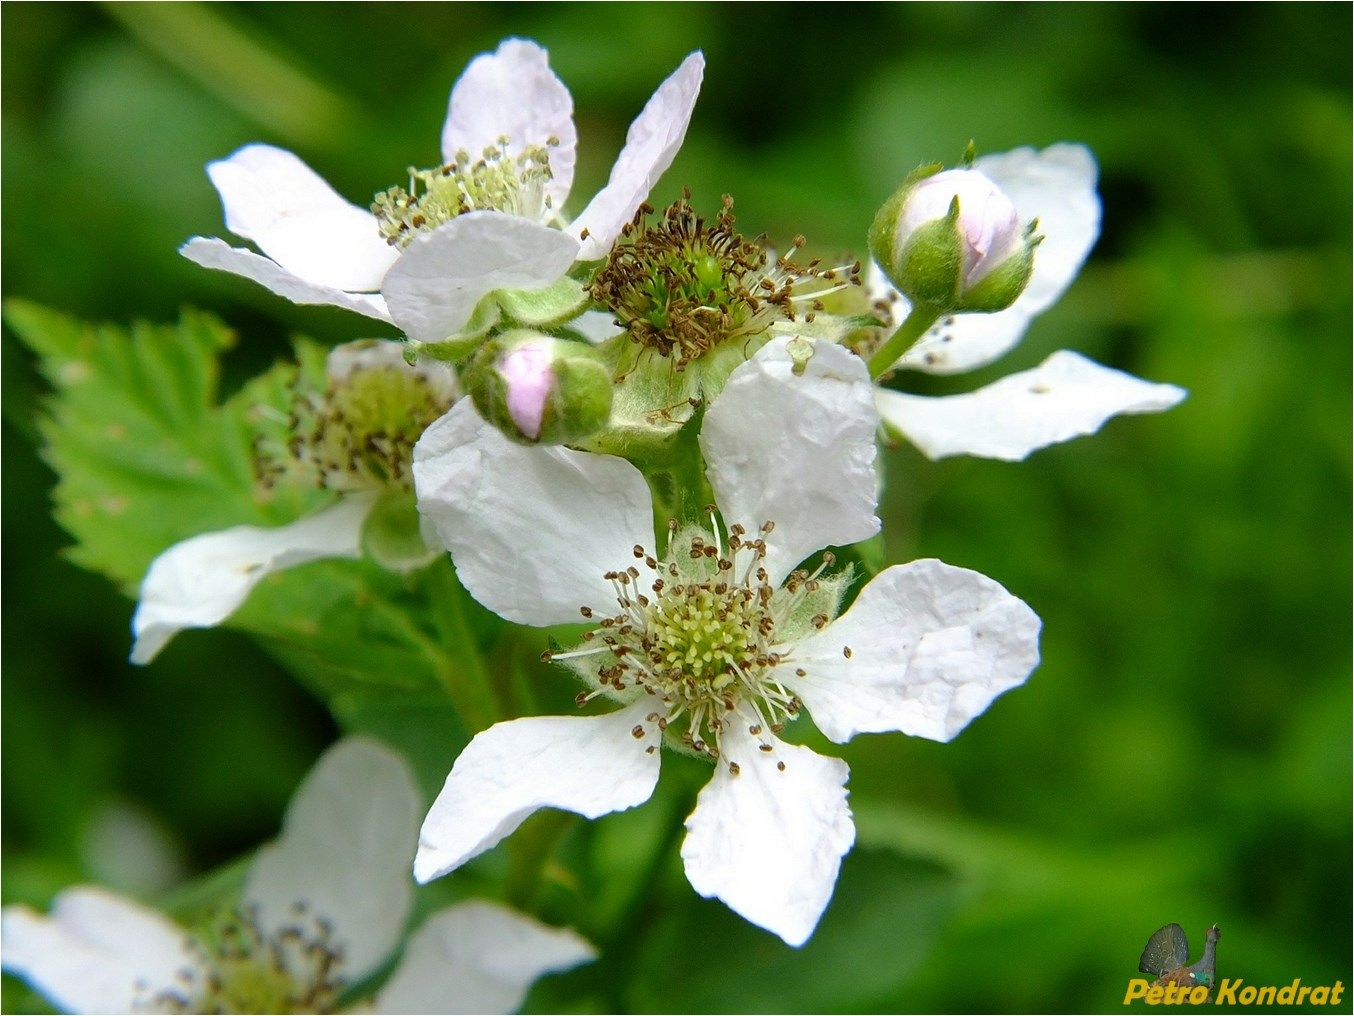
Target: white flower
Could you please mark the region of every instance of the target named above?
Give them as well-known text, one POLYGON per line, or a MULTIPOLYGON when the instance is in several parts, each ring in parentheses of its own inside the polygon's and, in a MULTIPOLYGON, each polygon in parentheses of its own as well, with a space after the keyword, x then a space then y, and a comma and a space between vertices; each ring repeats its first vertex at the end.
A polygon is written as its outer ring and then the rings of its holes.
MULTIPOLYGON (((408 872, 420 802, 405 761, 373 741, 352 737, 329 749, 299 788, 289 808, 280 839, 259 851, 246 877, 241 908, 210 936, 191 936, 164 915, 104 889, 82 885, 60 893, 47 917, 19 904, 3 909, 3 969, 23 978, 61 1010, 73 1013, 185 1012, 330 1012, 341 994, 378 970, 401 943, 414 898, 408 872)), ((520 1005, 535 978, 594 959, 592 947, 571 931, 551 928, 492 903, 470 900, 434 913, 410 936, 394 972, 361 1010, 370 1012, 505 1013, 520 1005)))
POLYGON ((539 289, 557 281, 575 261, 601 259, 675 156, 683 140, 704 72, 703 56, 693 52, 657 90, 632 125, 606 185, 571 223, 561 214, 573 181, 577 136, 570 93, 548 66, 546 50, 527 40, 508 39, 494 53, 476 56, 453 88, 440 146, 447 165, 417 176, 427 187, 423 195, 393 190, 377 197, 377 213, 348 202, 292 153, 268 145, 252 144, 207 168, 224 204, 227 228, 258 246, 264 255, 214 239, 193 237, 181 252, 199 264, 241 275, 296 303, 335 305, 395 324, 412 339, 437 342, 463 329, 481 297, 500 288, 539 289))
MULTIPOLYGON (((1033 370, 1022 372, 971 393, 945 397, 925 397, 879 388, 876 399, 881 417, 933 459, 960 454, 1019 461, 1037 449, 1095 431, 1114 414, 1160 412, 1181 402, 1186 392, 1172 385, 1150 383, 1098 364, 1073 352, 1059 351, 1033 370)), ((1100 232, 1100 203, 1096 191, 1096 167, 1090 152, 1080 145, 1057 144, 1038 152, 1030 147, 979 158, 973 167, 1010 199, 1020 216, 1020 228, 1035 218, 1043 239, 1034 254, 1032 274, 1026 289, 1008 309, 993 313, 956 314, 942 319, 900 358, 897 367, 935 374, 954 374, 982 367, 1004 355, 1019 341, 1031 320, 1057 300, 1075 277, 1100 232)), ((890 302, 895 325, 908 312, 907 300, 892 290, 878 265, 870 263, 866 281, 874 298, 890 302)))
POLYGON ((873 393, 862 360, 838 345, 780 337, 736 369, 704 418, 700 444, 725 526, 672 532, 665 557, 650 554, 654 531, 650 491, 637 468, 616 457, 511 444, 463 403, 427 431, 414 452, 419 505, 451 549, 461 580, 480 602, 512 621, 544 627, 589 618, 596 627, 577 652, 555 654, 595 684, 579 701, 605 695, 622 703, 608 715, 524 718, 500 723, 477 735, 457 760, 423 826, 414 874, 421 882, 439 877, 499 843, 538 807, 563 808, 592 818, 648 799, 659 776, 659 747, 670 724, 691 747, 719 760, 689 819, 682 855, 692 886, 796 946, 807 940, 826 905, 855 832, 846 800, 847 765, 778 738, 782 724, 806 705, 823 734, 840 743, 861 732, 893 731, 948 741, 1000 693, 1021 683, 1037 663, 1038 618, 990 578, 930 559, 888 568, 868 583, 845 614, 834 620, 844 581, 796 567, 823 547, 855 543, 877 532, 873 393))
MULTIPOLYGON (((363 530, 374 507, 391 491, 398 495, 400 484, 408 485, 409 455, 419 432, 449 406, 456 395, 455 377, 447 365, 426 358, 412 368, 404 361, 401 343, 390 341, 360 341, 335 348, 328 357, 327 372, 333 389, 330 404, 308 408, 311 430, 287 450, 303 455, 308 480, 340 492, 336 502, 320 511, 278 528, 239 526, 191 537, 164 550, 151 564, 142 583, 132 627, 135 640, 130 659, 137 664, 149 663, 177 631, 215 626, 231 615, 260 581, 273 572, 323 558, 361 558, 363 551, 363 530), (378 450, 367 441, 367 436, 380 431, 390 435, 378 450), (371 415, 382 411, 394 413, 395 423, 371 415), (361 460, 349 453, 353 447, 364 448, 361 460), (347 406, 341 399, 344 393, 356 396, 347 406), (384 398, 360 398, 378 394, 384 398)), ((407 559, 383 558, 382 563, 402 570, 426 564, 438 551, 417 546, 407 559)))

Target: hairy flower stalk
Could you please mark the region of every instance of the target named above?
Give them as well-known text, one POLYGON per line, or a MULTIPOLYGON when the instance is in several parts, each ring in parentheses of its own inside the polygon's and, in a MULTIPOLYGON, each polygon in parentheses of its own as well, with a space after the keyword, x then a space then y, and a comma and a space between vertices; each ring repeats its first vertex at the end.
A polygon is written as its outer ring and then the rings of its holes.
POLYGON ((725 342, 761 335, 780 322, 813 321, 825 297, 859 281, 860 263, 824 269, 819 258, 800 266, 792 259, 806 241, 798 236, 787 254, 774 258, 758 240, 749 241, 736 231, 732 197, 726 196, 714 220, 708 220, 692 209, 689 191, 651 224, 654 208, 642 204, 590 286, 594 299, 613 313, 634 342, 670 360, 678 371, 725 342))

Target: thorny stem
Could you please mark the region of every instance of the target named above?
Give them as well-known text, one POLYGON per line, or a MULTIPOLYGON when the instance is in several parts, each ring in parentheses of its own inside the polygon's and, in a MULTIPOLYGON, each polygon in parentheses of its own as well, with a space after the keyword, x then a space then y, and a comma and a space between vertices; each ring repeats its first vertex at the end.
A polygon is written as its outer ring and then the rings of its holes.
POLYGON ((908 316, 894 333, 874 354, 869 361, 869 371, 872 379, 876 380, 893 368, 898 360, 942 314, 941 309, 921 304, 913 306, 908 316))

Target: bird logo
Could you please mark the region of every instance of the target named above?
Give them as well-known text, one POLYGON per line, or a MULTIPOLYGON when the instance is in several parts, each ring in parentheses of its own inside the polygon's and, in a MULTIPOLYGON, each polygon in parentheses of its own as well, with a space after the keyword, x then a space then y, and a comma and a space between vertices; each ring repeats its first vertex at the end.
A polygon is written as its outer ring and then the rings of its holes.
POLYGON ((1208 929, 1202 957, 1193 964, 1189 964, 1189 946, 1187 936, 1179 924, 1171 923, 1157 930, 1149 939, 1140 959, 1139 970, 1156 977, 1153 986, 1166 986, 1173 985, 1190 988, 1201 985, 1212 991, 1216 983, 1216 945, 1221 935, 1216 923, 1208 929))

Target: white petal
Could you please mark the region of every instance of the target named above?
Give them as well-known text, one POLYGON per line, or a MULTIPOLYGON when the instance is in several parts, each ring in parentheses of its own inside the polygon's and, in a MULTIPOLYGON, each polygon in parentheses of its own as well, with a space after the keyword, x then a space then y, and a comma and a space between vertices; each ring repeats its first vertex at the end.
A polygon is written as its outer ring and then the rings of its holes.
POLYGON ((568 328, 579 333, 588 341, 597 344, 618 334, 623 330, 617 323, 615 314, 609 311, 588 310, 566 324, 568 328))
POLYGON ((395 323, 411 338, 435 343, 456 334, 468 322, 478 301, 492 291, 501 288, 539 289, 558 281, 573 263, 579 247, 576 241, 564 232, 515 216, 493 211, 476 211, 461 215, 431 232, 418 236, 408 245, 398 263, 387 273, 382 290, 395 323))
POLYGON ((820 756, 805 747, 787 744, 769 735, 752 736, 744 724, 733 723, 721 734, 721 756, 711 781, 700 793, 695 810, 686 821, 687 834, 681 852, 689 882, 700 895, 718 898, 747 920, 778 935, 792 946, 802 945, 811 935, 832 894, 843 855, 851 848, 855 836, 845 788, 849 768, 842 760, 820 756), (772 752, 760 751, 759 743, 771 744, 772 752), (730 771, 730 762, 739 766, 737 776, 730 771))
POLYGON ((971 393, 944 397, 925 397, 878 389, 875 396, 881 416, 932 459, 961 454, 1020 462, 1032 452, 1049 445, 1096 432, 1111 416, 1165 411, 1180 402, 1187 393, 1173 385, 1152 383, 1098 364, 1072 351, 1057 351, 1036 368, 1012 375, 971 393))
POLYGON ((324 557, 361 557, 360 536, 362 524, 373 502, 371 494, 348 495, 326 510, 279 528, 239 526, 190 538, 167 549, 152 562, 140 589, 140 600, 133 621, 134 645, 130 660, 140 665, 151 661, 175 633, 188 628, 212 627, 226 619, 242 604, 252 589, 269 573, 324 557))
POLYGON ((315 305, 340 307, 388 323, 392 322, 384 299, 380 294, 354 293, 317 285, 300 279, 272 260, 247 249, 233 247, 219 238, 193 237, 180 248, 181 254, 201 266, 228 272, 260 284, 275 294, 299 305, 315 305))
POLYGON ((21 977, 63 1011, 74 1013, 123 1013, 136 1011, 137 1003, 148 1004, 158 995, 175 987, 178 972, 198 966, 184 933, 163 915, 98 887, 76 887, 62 892, 54 902, 50 916, 43 916, 24 906, 5 907, 0 935, 3 942, 3 969, 21 977))
POLYGON ((876 507, 875 435, 878 419, 866 366, 860 358, 833 343, 781 338, 765 345, 751 360, 737 367, 705 416, 700 442, 717 502, 727 522, 743 524, 751 533, 768 519, 777 524, 769 538, 766 565, 774 585, 806 557, 828 545, 845 545, 869 538, 880 530, 876 507), (813 350, 801 374, 795 375, 795 350, 813 350))
POLYGON ((311 918, 323 918, 333 925, 333 941, 343 950, 342 975, 352 983, 370 973, 393 951, 403 932, 414 894, 408 870, 414 855, 422 802, 405 760, 376 742, 355 736, 339 742, 323 755, 292 798, 279 839, 259 850, 246 879, 243 899, 257 907, 259 925, 270 933, 298 922, 294 905, 300 903, 311 918))
POLYGON ((515 156, 529 146, 545 146, 552 139, 558 142, 548 148, 552 179, 547 188, 556 210, 561 210, 571 188, 574 175, 577 137, 573 116, 573 101, 567 88, 549 68, 547 52, 532 41, 512 38, 502 42, 494 54, 480 54, 469 64, 452 90, 441 142, 444 161, 455 161, 458 150, 465 150, 474 160, 479 158, 486 147, 498 146, 501 138, 508 137, 507 151, 515 156))
POLYGON ((636 806, 650 798, 659 775, 659 730, 646 716, 661 709, 648 695, 632 705, 608 715, 531 717, 501 722, 476 736, 458 758, 422 826, 414 876, 422 884, 446 874, 502 841, 536 810, 547 807, 571 811, 590 818, 636 806))
POLYGON ((1038 219, 1038 231, 1044 238, 1036 252, 1031 280, 1017 302, 1033 317, 1057 300, 1076 276, 1100 233, 1101 203, 1096 190, 1098 170, 1090 150, 1081 145, 1062 143, 1040 150, 1026 147, 977 159, 974 167, 984 173, 1015 203, 1022 222, 1038 219))
POLYGON ((369 210, 349 203, 293 153, 269 145, 253 144, 240 149, 226 159, 210 163, 206 169, 223 202, 227 228, 252 242, 291 274, 317 287, 361 292, 378 290, 385 273, 400 254, 382 238, 376 218, 369 210))
POLYGON ((823 735, 840 743, 861 732, 897 731, 947 742, 1003 692, 1022 683, 1038 663, 1039 617, 1024 603, 987 576, 928 558, 887 569, 869 582, 845 615, 795 648, 793 665, 782 668, 778 676, 802 699, 823 735), (794 669, 804 669, 808 675, 800 678, 794 669))
POLYGON ((658 180, 671 164, 683 141, 700 88, 705 67, 703 54, 696 52, 689 55, 674 73, 661 84, 629 128, 625 144, 614 165, 608 182, 570 226, 570 231, 583 242, 579 260, 590 261, 605 257, 626 223, 630 221, 658 180))
POLYGON ((587 605, 608 617, 618 609, 614 586, 602 575, 634 564, 633 546, 640 543, 653 553, 654 537, 651 494, 639 470, 621 458, 552 447, 515 445, 479 416, 470 400, 463 400, 425 431, 414 449, 413 468, 420 513, 434 524, 440 543, 451 551, 461 581, 477 600, 509 621, 540 626, 581 621, 580 608, 587 605))
POLYGON ((1057 144, 1040 151, 1028 147, 981 158, 974 165, 998 185, 1014 202, 1024 223, 1037 218, 1044 239, 1035 253, 1033 272, 1026 290, 1009 309, 992 314, 965 314, 943 321, 925 334, 900 361, 900 366, 936 374, 950 374, 978 368, 999 358, 1019 341, 1031 319, 1057 300, 1074 279, 1100 232, 1101 206, 1096 190, 1097 168, 1089 150, 1077 144, 1057 144))
POLYGON ((554 928, 489 901, 467 901, 435 913, 410 937, 400 964, 374 1000, 375 1013, 467 1013, 502 1014, 515 1012, 522 1004, 532 983, 546 973, 567 970, 596 958, 596 952, 588 942, 570 929, 554 928))

